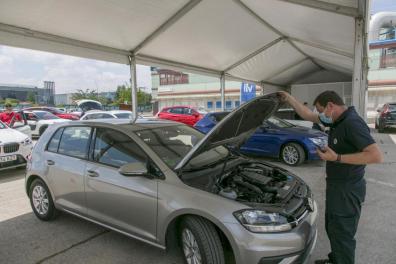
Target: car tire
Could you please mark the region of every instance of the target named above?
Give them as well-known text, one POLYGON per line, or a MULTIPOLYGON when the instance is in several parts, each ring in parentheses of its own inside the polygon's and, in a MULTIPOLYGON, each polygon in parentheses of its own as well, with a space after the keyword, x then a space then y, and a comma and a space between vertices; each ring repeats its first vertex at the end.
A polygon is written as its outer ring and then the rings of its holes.
POLYGON ((209 264, 225 264, 224 250, 219 236, 213 224, 207 220, 200 217, 188 216, 183 219, 180 230, 180 242, 185 261, 188 264, 196 263, 209 264))
POLYGON ((293 166, 297 166, 301 164, 305 161, 305 152, 302 146, 296 143, 286 143, 282 148, 280 157, 283 162, 288 165, 293 166))
POLYGON ((41 128, 40 126, 39 132, 39 136, 41 136, 45 131, 48 127, 49 126, 42 126, 41 128))
POLYGON ((42 179, 35 179, 30 186, 29 193, 30 203, 33 211, 38 218, 43 221, 49 221, 55 219, 59 215, 59 211, 55 208, 50 191, 42 179))

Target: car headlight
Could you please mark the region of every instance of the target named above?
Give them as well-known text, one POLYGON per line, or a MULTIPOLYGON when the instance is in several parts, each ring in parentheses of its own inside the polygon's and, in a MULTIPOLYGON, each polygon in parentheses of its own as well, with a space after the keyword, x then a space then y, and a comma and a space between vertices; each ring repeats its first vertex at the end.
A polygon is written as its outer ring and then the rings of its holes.
POLYGON ((235 212, 234 211, 234 215, 241 224, 247 229, 252 232, 257 233, 282 232, 287 231, 292 229, 292 225, 287 221, 286 217, 283 216, 277 213, 269 213, 265 211, 261 210, 247 209, 248 210, 243 210, 235 212))
POLYGON ((327 145, 327 141, 328 141, 327 137, 316 137, 314 138, 309 138, 310 141, 314 144, 322 147, 327 145))
POLYGON ((20 143, 24 146, 32 145, 31 144, 33 143, 30 137, 28 137, 23 141, 20 143))

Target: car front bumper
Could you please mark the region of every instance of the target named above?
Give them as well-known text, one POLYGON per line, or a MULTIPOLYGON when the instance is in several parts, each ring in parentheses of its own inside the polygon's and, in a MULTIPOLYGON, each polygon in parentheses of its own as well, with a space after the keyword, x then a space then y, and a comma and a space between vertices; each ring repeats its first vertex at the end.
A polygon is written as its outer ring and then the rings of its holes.
POLYGON ((294 263, 306 263, 316 244, 317 232, 316 222, 317 214, 317 206, 314 202, 314 210, 305 216, 298 226, 287 232, 273 233, 253 233, 244 228, 240 223, 233 223, 226 224, 234 239, 234 254, 236 259, 236 263, 257 264, 272 264, 279 263, 283 264, 294 263))

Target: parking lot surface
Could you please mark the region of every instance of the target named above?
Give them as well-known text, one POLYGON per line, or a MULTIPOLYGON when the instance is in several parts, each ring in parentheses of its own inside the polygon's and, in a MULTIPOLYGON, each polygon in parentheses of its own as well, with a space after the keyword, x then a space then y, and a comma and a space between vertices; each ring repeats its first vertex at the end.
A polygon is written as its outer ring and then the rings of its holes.
MULTIPOLYGON (((42 222, 35 217, 31 210, 29 201, 24 190, 24 170, 0 171, 0 263, 167 263, 184 263, 179 253, 169 253, 101 227, 89 222, 64 213, 53 222, 42 222)), ((373 134, 383 153, 385 160, 384 164, 370 165, 366 168, 367 194, 357 235, 356 263, 395 263, 396 233, 396 179, 395 175, 396 167, 396 145, 390 136, 386 134, 373 134)), ((318 242, 311 258, 311 263, 315 259, 325 257, 329 250, 329 244, 324 229, 324 207, 325 179, 324 162, 307 163, 299 167, 287 167, 276 161, 272 161, 296 173, 310 185, 319 206, 318 226, 319 230, 318 242)))

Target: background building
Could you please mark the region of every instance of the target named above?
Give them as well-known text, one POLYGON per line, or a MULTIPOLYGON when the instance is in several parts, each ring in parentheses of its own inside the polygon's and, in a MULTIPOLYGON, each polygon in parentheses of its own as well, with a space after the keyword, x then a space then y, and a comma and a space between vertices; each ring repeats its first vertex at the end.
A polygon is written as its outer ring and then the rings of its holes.
MULTIPOLYGON (((152 93, 154 105, 154 115, 157 107, 159 111, 164 107, 169 106, 182 105, 186 105, 205 108, 208 111, 221 111, 220 79, 218 78, 205 76, 189 73, 185 73, 169 70, 152 68, 152 93)), ((242 83, 233 81, 226 81, 225 88, 225 109, 230 110, 240 105, 240 91, 242 83)), ((261 87, 256 87, 256 94, 259 95, 261 91, 261 87)))
POLYGON ((52 105, 54 104, 55 82, 44 81, 44 87, 40 88, 36 86, 16 84, 0 84, 0 99, 4 100, 8 98, 13 99, 20 101, 28 101, 34 98, 35 103, 39 104, 52 105))
POLYGON ((368 80, 369 80, 367 109, 368 117, 372 119, 376 114, 375 110, 387 102, 396 102, 396 21, 396 12, 381 12, 374 15, 370 21, 369 38, 369 68, 368 80))

